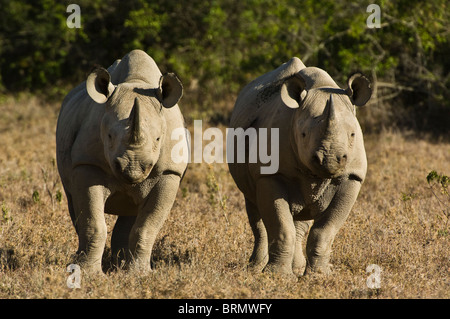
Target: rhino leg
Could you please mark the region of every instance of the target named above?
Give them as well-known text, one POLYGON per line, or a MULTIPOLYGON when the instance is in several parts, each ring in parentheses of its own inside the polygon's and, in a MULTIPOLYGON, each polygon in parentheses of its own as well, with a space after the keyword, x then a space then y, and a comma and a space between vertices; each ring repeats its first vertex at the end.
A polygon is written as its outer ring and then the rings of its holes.
POLYGON ((303 221, 295 220, 294 223, 296 231, 296 239, 294 256, 293 265, 293 269, 295 273, 303 274, 306 267, 306 259, 303 252, 303 244, 305 240, 307 234, 313 222, 312 220, 308 221, 303 221))
POLYGON ((334 238, 337 232, 333 225, 327 225, 322 228, 320 228, 319 224, 315 224, 311 229, 307 242, 307 252, 308 262, 306 270, 305 268, 305 273, 314 272, 329 274, 331 271, 331 265, 329 262, 331 253, 331 249, 334 238))
POLYGON ((131 268, 146 271, 151 271, 150 263, 151 253, 156 237, 168 216, 175 200, 181 177, 173 174, 163 174, 158 182, 154 187, 142 208, 140 208, 138 215, 129 235, 129 248, 131 255, 131 268))
POLYGON ((250 262, 249 267, 257 271, 261 271, 268 261, 268 241, 266 229, 256 206, 248 200, 246 198, 246 209, 249 221, 254 237, 254 246, 252 254, 249 261, 250 262))
POLYGON ((269 271, 277 273, 292 275, 292 267, 294 254, 296 233, 293 218, 290 212, 289 204, 287 200, 287 193, 284 188, 283 184, 274 177, 268 178, 259 178, 257 186, 257 199, 258 209, 260 213, 267 231, 269 246, 269 259, 264 271, 269 271))
POLYGON ((74 185, 72 195, 75 219, 75 226, 78 232, 79 244, 76 263, 85 271, 93 273, 102 273, 101 263, 107 235, 107 231, 104 214, 104 206, 108 191, 100 184, 101 178, 97 169, 89 166, 77 167, 74 173, 74 185))
POLYGON ((136 220, 136 216, 119 216, 116 222, 112 233, 111 242, 111 249, 112 253, 111 260, 112 266, 115 267, 120 268, 122 263, 126 261, 129 256, 129 250, 128 245, 129 235, 132 228, 136 220))
POLYGON ((312 272, 331 273, 331 266, 329 263, 331 253, 331 249, 335 236, 346 220, 356 200, 361 186, 359 181, 349 180, 341 184, 335 195, 327 209, 321 214, 319 218, 315 220, 308 236, 306 248, 307 256, 307 267, 305 273, 312 272))

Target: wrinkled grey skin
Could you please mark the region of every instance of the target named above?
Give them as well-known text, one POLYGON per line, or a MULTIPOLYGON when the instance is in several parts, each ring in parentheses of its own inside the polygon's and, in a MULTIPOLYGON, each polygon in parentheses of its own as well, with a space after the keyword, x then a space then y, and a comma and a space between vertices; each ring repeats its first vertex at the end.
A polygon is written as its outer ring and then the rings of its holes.
POLYGON ((185 126, 183 117, 177 104, 182 94, 182 84, 174 74, 167 74, 163 76, 152 58, 142 51, 134 50, 113 64, 106 70, 100 67, 95 68, 85 81, 71 91, 63 101, 58 120, 56 135, 57 164, 68 202, 69 211, 80 241, 75 262, 88 272, 102 272, 101 261, 107 235, 104 213, 119 215, 112 234, 111 244, 113 261, 115 265, 123 261, 131 268, 150 270, 150 257, 155 238, 171 210, 182 177, 186 169, 186 163, 175 164, 171 158, 171 150, 176 141, 172 141, 170 135, 173 129, 185 126))
POLYGON ((349 77, 347 90, 341 89, 324 70, 313 67, 307 67, 297 58, 293 58, 288 62, 251 82, 239 94, 231 118, 230 127, 247 129, 249 127, 269 129, 267 141, 271 141, 269 128, 279 128, 279 170, 274 174, 261 175, 261 163, 229 163, 230 172, 238 187, 244 194, 249 221, 255 238, 254 248, 250 261, 254 268, 286 274, 314 271, 329 273, 330 267, 329 262, 333 240, 345 221, 356 199, 366 174, 367 164, 362 132, 355 115, 355 106, 364 105, 371 97, 370 81, 361 74, 357 73, 349 77), (307 236, 305 259, 301 245, 307 236))

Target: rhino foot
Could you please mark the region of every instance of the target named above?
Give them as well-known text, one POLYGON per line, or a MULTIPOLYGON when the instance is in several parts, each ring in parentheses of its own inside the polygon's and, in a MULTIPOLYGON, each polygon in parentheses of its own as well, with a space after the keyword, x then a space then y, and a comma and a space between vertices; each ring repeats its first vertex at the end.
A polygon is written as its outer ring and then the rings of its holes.
POLYGON ((73 255, 70 259, 70 264, 68 265, 75 265, 79 266, 82 271, 86 274, 90 274, 94 275, 99 274, 103 274, 101 259, 99 260, 92 260, 84 253, 86 252, 77 252, 77 253, 73 255))
POLYGON ((304 267, 293 267, 293 273, 299 276, 301 276, 305 274, 306 272, 306 265, 302 266, 304 267))
POLYGON ((276 274, 292 276, 294 275, 292 269, 293 268, 289 265, 281 265, 273 263, 269 263, 264 267, 263 272, 273 273, 276 274))
POLYGON ((306 275, 314 273, 321 274, 330 275, 332 272, 332 264, 328 263, 320 265, 315 265, 313 266, 309 264, 306 266, 304 274, 306 275))

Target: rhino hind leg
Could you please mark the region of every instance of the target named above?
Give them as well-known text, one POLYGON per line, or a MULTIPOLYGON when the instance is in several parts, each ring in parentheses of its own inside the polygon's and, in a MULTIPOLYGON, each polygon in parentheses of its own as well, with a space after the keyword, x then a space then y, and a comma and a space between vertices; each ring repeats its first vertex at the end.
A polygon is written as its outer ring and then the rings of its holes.
POLYGON ((246 198, 246 209, 249 221, 254 237, 254 246, 252 254, 249 261, 249 267, 254 270, 261 271, 268 262, 268 243, 267 232, 261 217, 256 206, 248 200, 246 198))
POLYGON ((136 216, 118 216, 118 217, 113 230, 111 240, 111 264, 112 268, 120 268, 124 266, 129 260, 129 249, 128 245, 129 235, 132 228, 136 220, 136 216))

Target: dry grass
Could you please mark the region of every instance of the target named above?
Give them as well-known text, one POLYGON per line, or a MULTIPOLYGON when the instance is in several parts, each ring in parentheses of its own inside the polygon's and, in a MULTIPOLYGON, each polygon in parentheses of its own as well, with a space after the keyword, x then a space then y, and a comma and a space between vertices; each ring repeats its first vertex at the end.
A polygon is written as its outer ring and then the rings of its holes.
MULTIPOLYGON (((153 254, 154 272, 149 274, 116 272, 93 278, 82 275, 81 289, 68 289, 66 283, 68 276, 66 266, 77 245, 77 239, 67 211, 65 196, 57 199, 62 189, 55 165, 55 140, 54 135, 59 105, 42 103, 39 99, 27 96, 18 99, 4 98, 0 103, 0 298, 450 298, 449 223, 441 205, 431 191, 426 181, 427 174, 432 169, 448 175, 450 171, 450 143, 435 143, 397 133, 388 133, 365 137, 369 163, 369 173, 359 198, 348 220, 336 238, 332 258, 334 270, 331 276, 313 275, 294 280, 263 273, 254 274, 247 271, 246 267, 252 246, 252 237, 244 208, 243 197, 234 185, 225 164, 191 164, 183 182, 173 209, 158 238, 153 254), (366 267, 370 264, 377 264, 382 268, 380 289, 368 289, 366 267)), ((112 225, 115 217, 107 216, 108 225, 112 225)), ((107 243, 105 258, 110 251, 107 243)))

